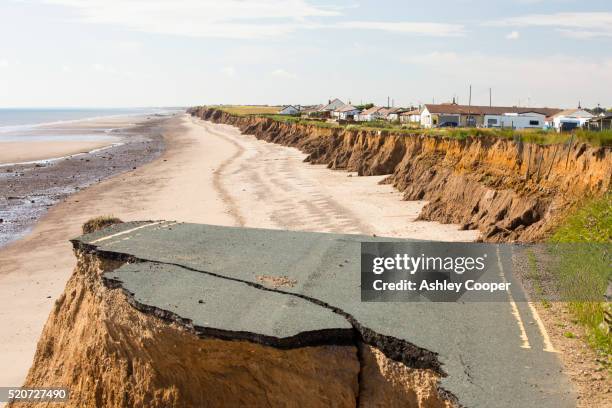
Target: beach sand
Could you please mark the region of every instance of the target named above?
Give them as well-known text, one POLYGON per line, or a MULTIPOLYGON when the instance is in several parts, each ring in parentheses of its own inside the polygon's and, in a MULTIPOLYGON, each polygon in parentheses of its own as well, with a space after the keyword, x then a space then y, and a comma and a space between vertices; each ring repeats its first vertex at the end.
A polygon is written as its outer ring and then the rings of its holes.
POLYGON ((125 220, 162 219, 235 226, 261 227, 330 232, 357 233, 451 241, 476 239, 476 231, 459 231, 458 226, 414 221, 425 202, 402 202, 401 194, 388 185, 377 184, 383 177, 356 177, 352 174, 303 163, 304 154, 294 149, 259 141, 227 125, 214 125, 183 115, 167 120, 163 126, 166 149, 161 157, 150 163, 97 184, 69 197, 66 201, 52 207, 30 234, 0 250, 0 334, 0 368, 0 386, 17 386, 21 384, 31 363, 39 335, 56 298, 60 295, 76 262, 68 239, 80 235, 80 227, 89 218, 100 215, 113 215, 125 220))
POLYGON ((62 157, 86 152, 112 145, 112 142, 91 140, 92 141, 42 141, 4 142, 0 141, 0 164, 25 162, 62 157))

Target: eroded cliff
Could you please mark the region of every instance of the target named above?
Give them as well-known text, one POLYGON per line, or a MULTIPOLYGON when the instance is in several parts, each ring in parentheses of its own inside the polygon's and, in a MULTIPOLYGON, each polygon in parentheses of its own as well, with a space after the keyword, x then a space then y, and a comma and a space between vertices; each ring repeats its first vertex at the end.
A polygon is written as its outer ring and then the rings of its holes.
MULTIPOLYGON (((78 262, 62 296, 57 300, 39 341, 33 365, 25 382, 24 387, 47 387, 51 385, 67 387, 71 395, 65 407, 209 407, 243 406, 348 407, 457 407, 454 396, 438 390, 439 368, 415 368, 389 358, 375 346, 364 343, 361 334, 352 327, 350 341, 338 341, 337 333, 325 332, 310 345, 299 346, 300 340, 277 347, 268 345, 265 336, 196 326, 193 321, 183 318, 172 310, 160 309, 143 303, 119 281, 105 277, 123 267, 139 267, 143 260, 119 257, 87 248, 76 248, 78 262)), ((19 407, 57 406, 54 402, 14 403, 19 407)), ((229 303, 214 305, 202 301, 201 308, 229 307, 229 303)), ((272 293, 262 293, 262 300, 272 293)), ((177 272, 172 275, 179 280, 177 272)))
POLYGON ((308 154, 306 161, 319 164, 326 164, 329 168, 356 171, 360 175, 389 175, 386 181, 402 191, 406 200, 427 200, 419 219, 461 224, 465 229, 480 229, 482 240, 491 242, 510 241, 536 241, 544 238, 566 209, 585 197, 601 195, 609 190, 612 171, 612 149, 608 147, 594 147, 582 142, 576 142, 557 145, 541 145, 505 139, 480 137, 457 139, 423 135, 396 134, 382 131, 319 127, 315 125, 279 122, 269 118, 250 116, 234 116, 220 110, 204 108, 190 109, 191 114, 204 120, 237 126, 242 132, 270 142, 295 147, 308 154))

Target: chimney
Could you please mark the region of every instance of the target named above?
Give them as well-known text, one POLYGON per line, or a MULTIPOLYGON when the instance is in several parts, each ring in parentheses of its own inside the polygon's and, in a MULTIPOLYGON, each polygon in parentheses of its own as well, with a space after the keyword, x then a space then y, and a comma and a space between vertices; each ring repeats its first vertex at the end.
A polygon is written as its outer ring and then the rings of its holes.
POLYGON ((328 99, 328 105, 331 104, 331 99, 328 99))

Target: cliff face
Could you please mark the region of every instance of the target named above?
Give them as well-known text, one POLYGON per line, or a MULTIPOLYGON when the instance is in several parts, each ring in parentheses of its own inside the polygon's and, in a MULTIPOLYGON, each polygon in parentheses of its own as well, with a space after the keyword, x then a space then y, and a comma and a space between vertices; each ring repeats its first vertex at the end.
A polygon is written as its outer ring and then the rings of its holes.
MULTIPOLYGON (((124 265, 125 261, 115 260, 99 253, 77 249, 78 262, 62 296, 58 299, 41 335, 32 367, 25 382, 24 387, 47 387, 51 384, 69 388, 70 395, 65 407, 229 407, 237 406, 276 407, 280 406, 319 407, 452 407, 452 396, 443 397, 437 387, 440 375, 431 369, 416 369, 390 359, 374 347, 355 340, 354 344, 313 346, 282 349, 244 340, 198 336, 189 329, 189 325, 165 319, 163 311, 139 311, 130 294, 104 280, 101 276, 124 265)), ((58 404, 53 402, 33 402, 8 405, 22 407, 52 407, 58 404)))
POLYGON ((297 148, 308 154, 306 161, 319 164, 326 164, 329 168, 356 171, 360 175, 389 175, 386 181, 402 191, 406 200, 427 200, 428 204, 423 209, 419 219, 461 224, 467 229, 480 229, 482 240, 491 242, 510 241, 536 241, 545 237, 564 210, 582 198, 601 195, 609 189, 612 172, 612 150, 608 147, 593 147, 581 142, 569 144, 543 146, 503 139, 485 138, 467 138, 462 140, 421 135, 392 134, 387 131, 376 131, 318 127, 314 125, 283 123, 268 118, 234 116, 216 109, 194 108, 189 113, 204 120, 237 126, 242 132, 267 141, 297 148))

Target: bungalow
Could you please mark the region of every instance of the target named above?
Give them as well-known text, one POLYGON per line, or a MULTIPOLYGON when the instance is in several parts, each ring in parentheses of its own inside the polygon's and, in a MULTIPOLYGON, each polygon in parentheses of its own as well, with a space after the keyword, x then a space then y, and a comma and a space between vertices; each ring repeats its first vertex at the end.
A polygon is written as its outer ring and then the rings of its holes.
POLYGON ((389 121, 399 121, 400 119, 400 114, 407 111, 407 109, 401 108, 389 108, 389 110, 386 119, 389 121))
POLYGON ((340 120, 353 121, 358 116, 361 111, 357 108, 349 104, 343 106, 338 109, 333 111, 332 116, 340 120))
POLYGON ((419 109, 415 109, 400 113, 400 117, 399 118, 401 123, 404 124, 420 124, 421 120, 421 110, 419 109))
POLYGON ((603 113, 599 116, 595 117, 591 119, 587 122, 587 126, 589 130, 608 130, 612 129, 612 113, 603 113))
POLYGON ((359 121, 371 121, 380 119, 381 116, 380 111, 385 108, 374 106, 372 107, 367 109, 361 112, 358 116, 356 120, 359 121))
POLYGON ((389 107, 385 107, 380 109, 379 114, 379 119, 386 120, 398 120, 392 118, 396 116, 395 114, 401 111, 401 108, 389 107), (392 115, 391 117, 389 116, 392 115))
POLYGON ((590 119, 594 118, 594 115, 583 109, 579 108, 575 109, 567 109, 550 116, 549 121, 550 127, 552 127, 559 132, 564 131, 570 131, 576 128, 579 128, 585 125, 590 119))
POLYGON ((453 103, 447 104, 425 104, 421 113, 421 126, 426 128, 437 127, 500 127, 505 126, 517 128, 534 127, 544 128, 545 124, 545 117, 557 114, 561 109, 545 108, 507 107, 475 106, 460 105, 453 103))
POLYGON ((278 114, 283 115, 295 115, 300 113, 300 108, 292 105, 286 105, 288 106, 284 106, 278 113, 278 114))
POLYGON ((320 112, 331 112, 335 111, 340 108, 346 104, 337 98, 336 99, 330 100, 329 99, 328 104, 319 109, 320 112))

